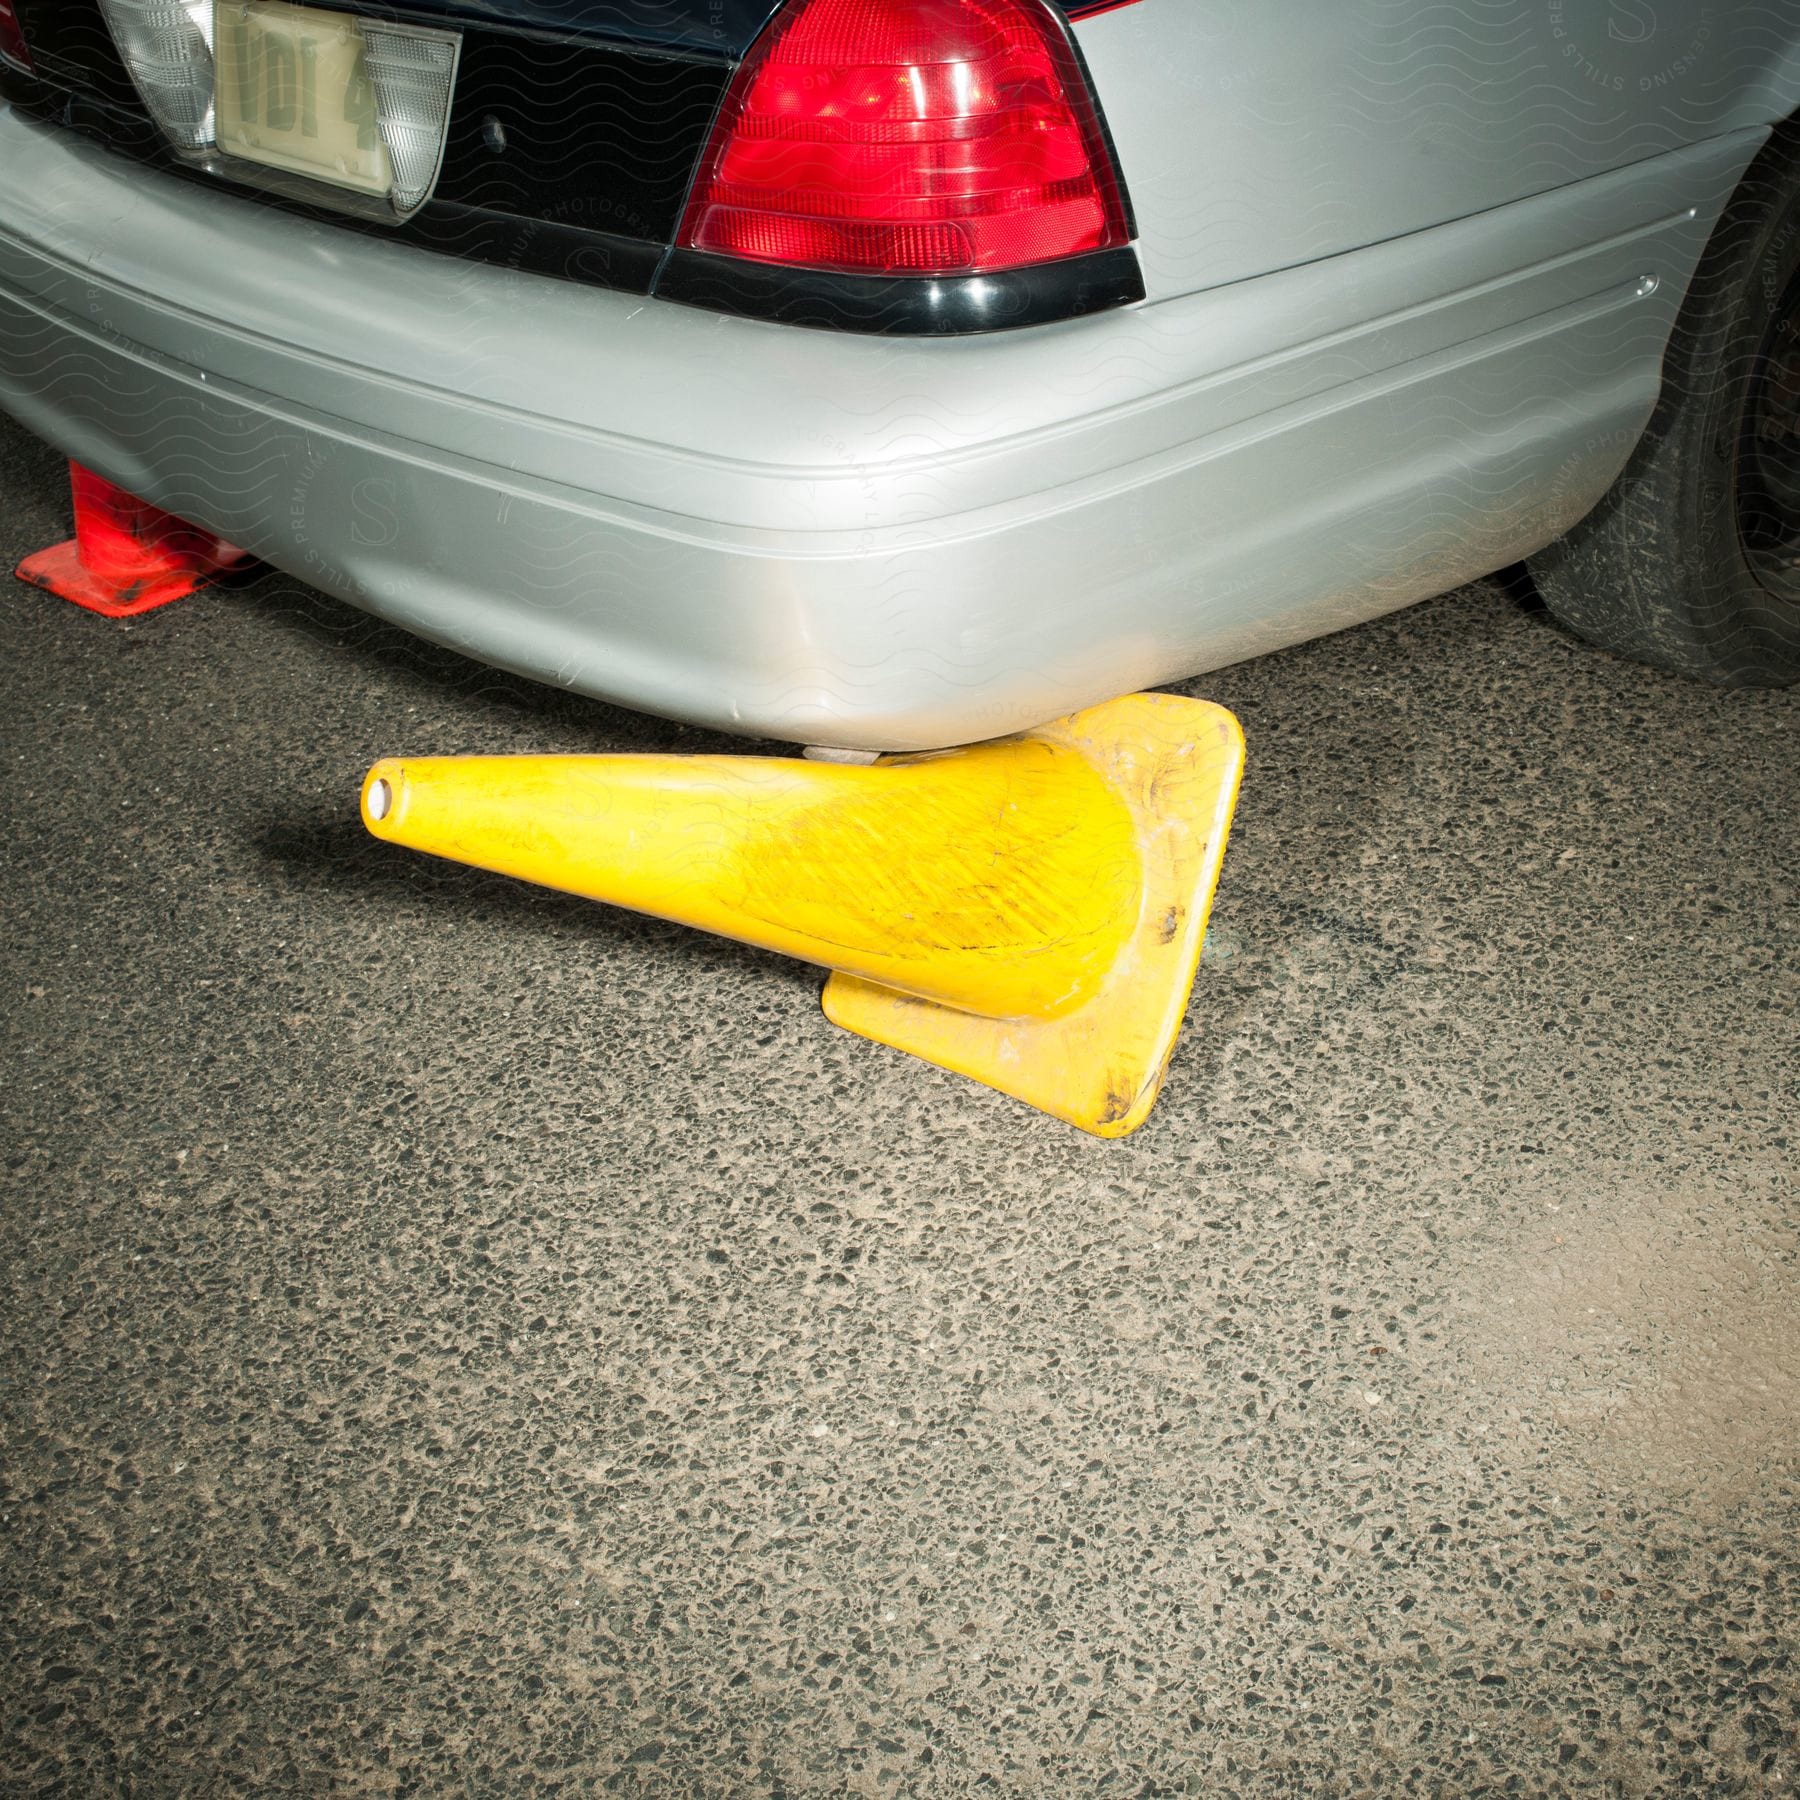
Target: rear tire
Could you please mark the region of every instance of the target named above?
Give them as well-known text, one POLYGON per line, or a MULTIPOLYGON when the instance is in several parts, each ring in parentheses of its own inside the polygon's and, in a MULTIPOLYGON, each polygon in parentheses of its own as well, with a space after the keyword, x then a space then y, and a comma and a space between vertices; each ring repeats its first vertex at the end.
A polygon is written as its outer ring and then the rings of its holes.
POLYGON ((1730 686, 1781 686, 1800 679, 1800 122, 1780 127, 1746 175, 1712 235, 1682 309, 1665 361, 1662 394, 1650 425, 1626 469, 1593 513, 1527 564, 1545 604, 1556 619, 1595 644, 1675 672, 1730 686))

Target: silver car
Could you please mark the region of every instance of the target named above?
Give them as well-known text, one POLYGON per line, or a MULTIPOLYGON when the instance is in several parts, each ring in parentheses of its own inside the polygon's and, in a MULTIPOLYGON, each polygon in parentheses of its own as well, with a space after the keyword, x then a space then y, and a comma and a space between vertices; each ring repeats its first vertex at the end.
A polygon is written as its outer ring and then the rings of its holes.
POLYGON ((850 750, 923 749, 987 738, 1375 616, 1527 557, 1550 610, 1597 642, 1717 681, 1785 682, 1800 668, 1800 7, 1787 0, 1292 0, 1261 7, 1183 0, 779 0, 0 0, 0 403, 87 468, 311 583, 469 655, 628 706, 753 735, 850 750))

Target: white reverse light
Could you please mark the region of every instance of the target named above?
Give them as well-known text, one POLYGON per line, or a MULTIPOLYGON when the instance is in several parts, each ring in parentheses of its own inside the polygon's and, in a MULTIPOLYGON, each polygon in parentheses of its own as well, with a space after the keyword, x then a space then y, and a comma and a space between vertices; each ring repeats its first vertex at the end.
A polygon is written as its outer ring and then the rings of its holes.
POLYGON ((178 149, 202 150, 214 140, 214 97, 212 0, 100 0, 101 11, 136 87, 155 123, 178 149))
POLYGON ((378 124, 392 163, 394 183, 391 198, 397 212, 409 212, 423 201, 435 184, 444 150, 459 45, 456 38, 447 34, 404 29, 363 20, 360 27, 363 46, 363 68, 374 91, 378 124))

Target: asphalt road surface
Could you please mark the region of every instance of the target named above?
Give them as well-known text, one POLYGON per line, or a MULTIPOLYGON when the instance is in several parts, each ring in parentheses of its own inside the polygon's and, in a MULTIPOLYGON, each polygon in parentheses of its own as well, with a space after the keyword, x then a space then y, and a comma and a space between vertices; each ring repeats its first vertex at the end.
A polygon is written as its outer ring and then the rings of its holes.
MULTIPOLYGON (((19 1794, 1253 1795, 1786 1793, 1800 1776, 1800 1278, 1796 1226, 1800 692, 1720 694, 1608 659, 1485 583, 1356 631, 1192 683, 1242 716, 1250 767, 1203 969, 1161 1104, 1137 1137, 1107 1145, 827 1024, 814 973, 754 951, 378 845, 356 820, 360 775, 383 752, 730 748, 714 738, 495 676, 274 575, 120 625, 0 579, 0 747, 5 755, 0 1268, 0 1788, 19 1794)), ((59 460, 0 422, 0 548, 6 565, 68 530, 59 460)))

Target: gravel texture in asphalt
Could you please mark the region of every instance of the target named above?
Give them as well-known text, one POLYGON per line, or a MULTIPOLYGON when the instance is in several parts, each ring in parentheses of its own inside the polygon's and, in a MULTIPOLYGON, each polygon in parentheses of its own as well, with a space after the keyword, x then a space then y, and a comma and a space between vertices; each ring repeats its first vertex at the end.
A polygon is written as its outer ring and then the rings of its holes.
MULTIPOLYGON (((734 747, 483 670, 272 574, 120 624, 14 584, 0 589, 0 745, 5 755, 0 1267, 0 1784, 11 1793, 1262 1794, 1785 1793, 1800 1776, 1800 1275, 1795 1208, 1800 692, 1714 693, 1590 651, 1489 584, 1191 684, 1243 718, 1250 767, 1200 980, 1160 1107, 1137 1137, 1104 1144, 827 1024, 814 972, 724 942, 380 846, 357 823, 359 778, 380 753, 734 747)), ((4 562, 67 533, 60 461, 0 422, 4 562)))

